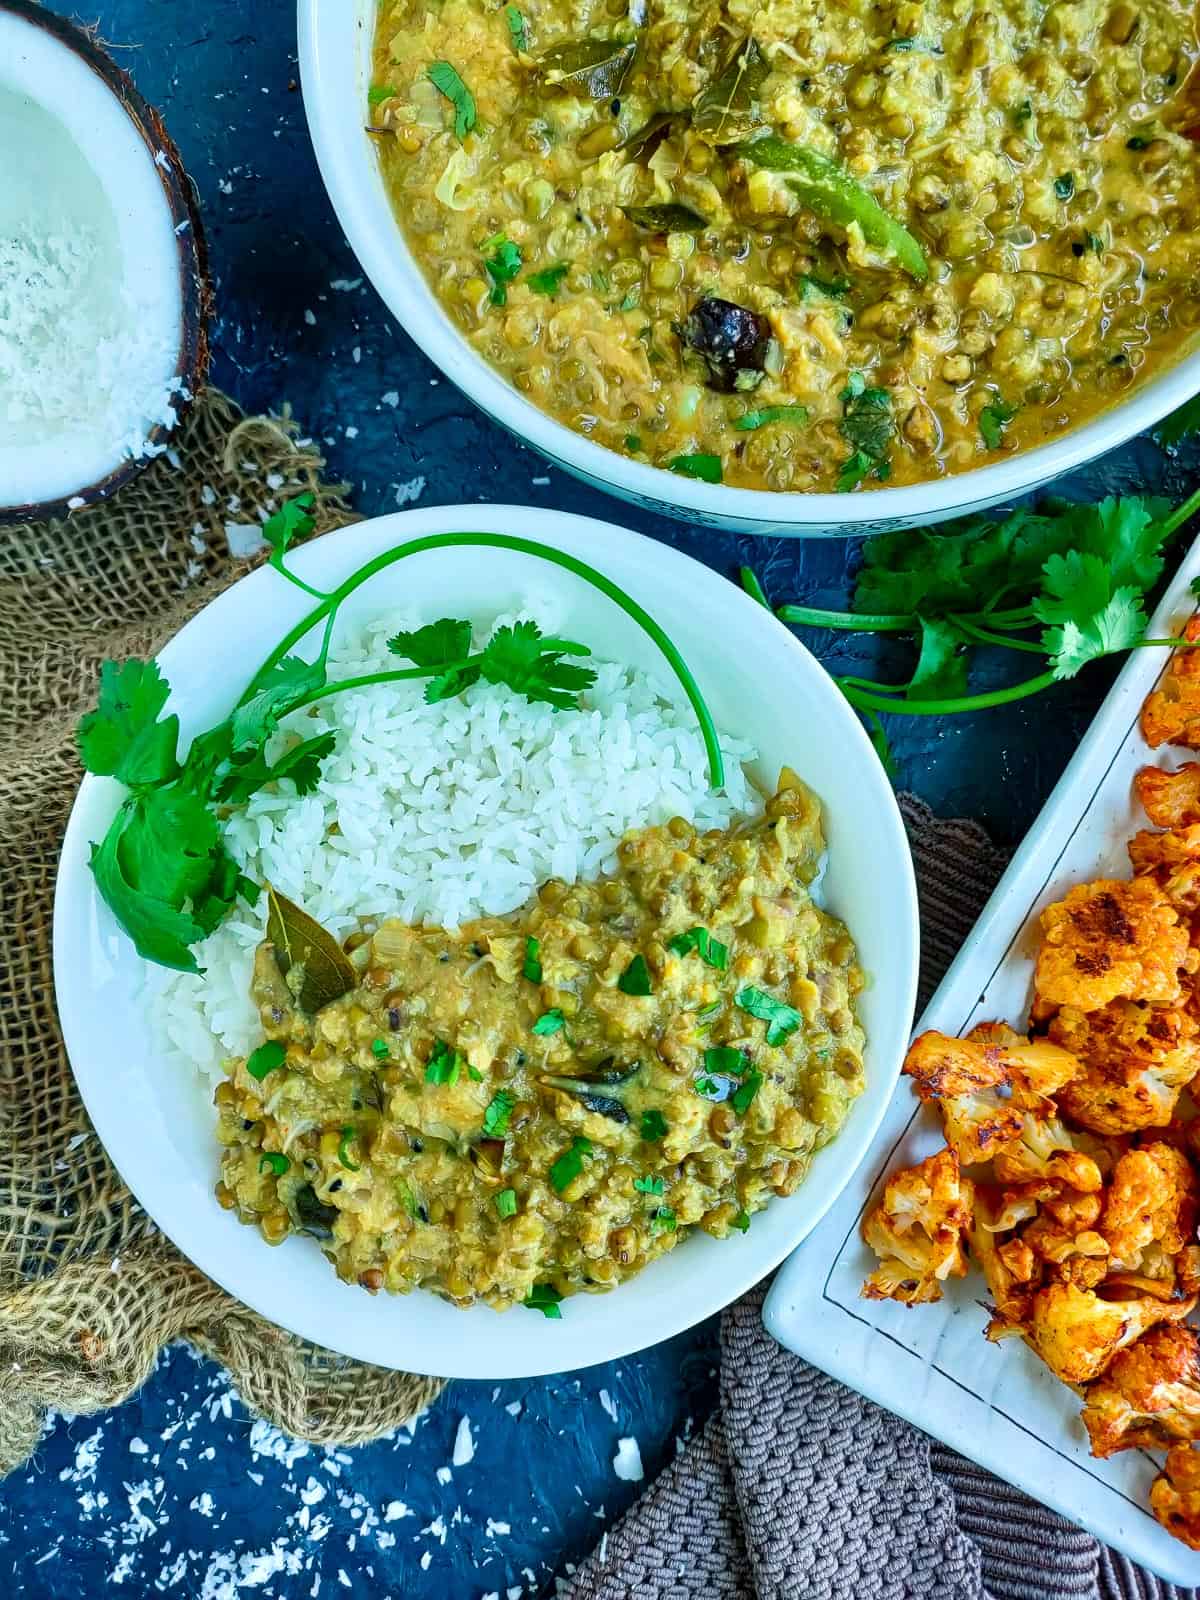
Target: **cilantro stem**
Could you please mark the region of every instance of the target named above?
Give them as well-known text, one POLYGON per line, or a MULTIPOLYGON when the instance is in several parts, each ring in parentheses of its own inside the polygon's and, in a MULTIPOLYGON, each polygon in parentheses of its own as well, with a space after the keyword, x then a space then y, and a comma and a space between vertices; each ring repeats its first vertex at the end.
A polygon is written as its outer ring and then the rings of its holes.
POLYGON ((1006 688, 970 696, 931 700, 908 700, 888 697, 850 687, 844 690, 847 697, 858 709, 917 715, 943 715, 977 711, 1019 700, 1040 692, 1059 681, 1051 670, 1006 688))
POLYGON ((971 620, 969 615, 950 613, 947 619, 964 633, 979 643, 1042 655, 1046 654, 1040 644, 1030 641, 1014 639, 1004 634, 980 627, 971 620))
POLYGON ((505 549, 527 554, 565 569, 592 585, 632 618, 654 642, 672 668, 697 717, 707 756, 711 787, 718 790, 725 782, 723 757, 713 719, 693 675, 675 645, 656 622, 641 606, 600 572, 573 556, 515 536, 481 532, 455 532, 425 536, 379 554, 352 574, 296 624, 268 656, 238 703, 242 706, 253 696, 262 680, 316 624, 335 613, 350 595, 381 571, 410 556, 434 549, 469 546, 505 549))
POLYGON ((324 698, 339 692, 378 685, 384 683, 421 678, 429 678, 434 675, 430 669, 421 667, 408 668, 366 674, 331 682, 313 690, 290 705, 288 714, 305 708, 324 698))
POLYGON ((744 565, 739 568, 739 574, 743 590, 766 609, 771 610, 769 602, 757 575, 752 568, 744 565))
POLYGON ((918 617, 914 614, 862 614, 808 607, 787 602, 776 608, 776 616, 788 623, 855 631, 878 632, 910 632, 918 626, 918 617))

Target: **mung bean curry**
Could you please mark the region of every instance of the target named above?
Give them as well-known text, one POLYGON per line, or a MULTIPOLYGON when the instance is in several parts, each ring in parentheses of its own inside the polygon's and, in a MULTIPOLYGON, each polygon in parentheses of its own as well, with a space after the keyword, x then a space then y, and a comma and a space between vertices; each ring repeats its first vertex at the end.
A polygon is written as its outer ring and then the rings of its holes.
POLYGON ((436 296, 474 347, 536 405, 612 450, 710 482, 794 492, 914 483, 972 467, 1050 438, 1112 404, 1181 352, 1200 323, 1200 216, 1193 0, 784 0, 516 0, 381 0, 367 119, 400 222, 436 296))
POLYGON ((523 1304, 555 1316, 564 1295, 611 1289, 698 1227, 717 1237, 744 1232, 770 1197, 794 1192, 816 1151, 834 1137, 863 1084, 863 1034, 855 1009, 862 978, 849 932, 808 893, 824 852, 818 803, 787 769, 760 818, 701 835, 681 819, 629 833, 619 846, 617 874, 591 883, 546 882, 526 909, 447 930, 387 920, 338 944, 294 906, 273 897, 268 940, 258 949, 252 989, 268 1039, 216 1089, 223 1155, 218 1199, 276 1244, 295 1231, 316 1234, 341 1278, 372 1290, 430 1288, 459 1306, 523 1304))

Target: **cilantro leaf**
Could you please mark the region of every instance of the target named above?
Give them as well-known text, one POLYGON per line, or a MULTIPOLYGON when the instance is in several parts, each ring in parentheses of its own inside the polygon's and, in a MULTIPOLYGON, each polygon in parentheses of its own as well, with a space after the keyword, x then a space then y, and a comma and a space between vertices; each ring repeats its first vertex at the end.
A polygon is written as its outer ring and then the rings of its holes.
POLYGON ((963 636, 960 630, 943 619, 922 617, 918 618, 920 630, 920 653, 916 669, 904 692, 907 699, 938 699, 959 697, 967 693, 967 656, 962 652, 963 636))
POLYGON ((516 1102, 514 1096, 510 1091, 502 1089, 495 1093, 484 1112, 483 1127, 484 1134, 491 1138, 503 1138, 508 1132, 510 1118, 516 1102))
POLYGON ((272 1071, 282 1066, 286 1059, 286 1049, 280 1040, 271 1039, 256 1048, 246 1060, 246 1068, 250 1076, 261 1082, 272 1071))
POLYGON ((768 1023, 766 1041, 769 1046, 775 1047, 781 1045, 803 1020, 802 1015, 798 1010, 753 986, 744 986, 735 994, 735 1004, 749 1014, 768 1023))
POLYGON ((507 285, 519 276, 523 263, 520 248, 501 232, 486 239, 480 248, 484 255, 484 268, 491 285, 489 298, 492 305, 501 307, 507 304, 507 285))
POLYGON ((640 1134, 643 1141, 652 1143, 661 1141, 666 1135, 668 1131, 668 1125, 661 1111, 654 1108, 642 1111, 640 1125, 640 1134))
POLYGON ((848 279, 841 277, 825 280, 809 274, 800 274, 797 281, 799 298, 804 301, 822 298, 842 299, 849 292, 851 285, 848 279))
POLYGON ((315 527, 315 520, 311 513, 315 500, 313 493, 306 491, 282 503, 276 511, 266 519, 261 530, 262 537, 272 550, 272 564, 277 564, 293 543, 312 534, 315 527))
POLYGON ((731 1227, 736 1229, 744 1234, 748 1231, 751 1221, 749 1213, 742 1209, 731 1221, 731 1227))
POLYGON ((543 978, 542 967, 540 957, 540 942, 535 936, 528 936, 526 940, 522 972, 524 977, 531 982, 541 983, 543 978))
POLYGON ((540 1015, 532 1026, 532 1033, 539 1036, 552 1036, 561 1030, 565 1025, 565 1016, 561 1009, 554 1008, 540 1015))
POLYGON ((1005 402, 998 395, 982 408, 979 417, 979 428, 982 439, 987 449, 993 451, 997 450, 1001 447, 1005 430, 1010 422, 1016 417, 1020 408, 1005 402))
POLYGON ((457 696, 480 680, 480 667, 476 664, 468 662, 449 667, 429 680, 424 691, 424 699, 429 705, 457 696))
POLYGON ((88 771, 98 775, 111 776, 133 788, 169 782, 179 771, 176 756, 179 732, 179 718, 173 714, 159 721, 159 716, 171 691, 155 661, 143 662, 131 659, 121 663, 108 659, 101 664, 98 708, 81 719, 76 733, 81 760, 88 771))
POLYGON ((584 1164, 584 1158, 592 1153, 592 1144, 590 1140, 582 1136, 574 1138, 570 1147, 559 1156, 548 1170, 551 1184, 557 1193, 562 1194, 582 1172, 584 1164))
POLYGON ((764 1080, 763 1074, 756 1070, 749 1073, 733 1094, 731 1103, 736 1115, 744 1116, 757 1094, 764 1080))
POLYGON ((596 671, 566 662, 563 658, 568 655, 586 656, 591 653, 587 646, 560 639, 544 637, 538 625, 531 621, 522 621, 496 630, 479 659, 479 669, 485 681, 508 686, 532 702, 543 702, 560 709, 573 709, 579 693, 595 683, 596 671))
POLYGON ((677 1219, 676 1214, 670 1206, 659 1206, 650 1215, 650 1230, 653 1237, 665 1232, 675 1232, 677 1228, 677 1219))
POLYGON ((569 263, 560 263, 551 267, 529 275, 525 281, 532 291, 539 294, 554 297, 570 269, 569 263))
POLYGON ((211 798, 219 803, 240 805, 266 785, 286 777, 294 783, 297 796, 311 793, 316 787, 320 777, 321 762, 335 749, 336 735, 331 731, 299 742, 271 763, 266 760, 262 748, 252 751, 243 759, 231 758, 223 774, 214 777, 211 798))
POLYGON ((861 450, 856 450, 841 464, 835 485, 836 491, 840 493, 850 492, 859 487, 864 478, 877 466, 876 458, 861 450))
POLYGON ((494 1197, 494 1202, 497 1212, 502 1219, 512 1218, 517 1212, 517 1199, 515 1189, 507 1188, 496 1193, 494 1197))
POLYGON ((1186 438, 1200 429, 1200 395, 1196 395, 1161 421, 1155 430, 1155 437, 1161 445, 1169 449, 1176 447, 1186 438))
POLYGON ((728 946, 718 940, 704 926, 696 926, 668 940, 668 949, 683 958, 694 949, 704 963, 717 970, 728 970, 728 946))
POLYGON ((895 431, 891 393, 886 389, 868 385, 862 372, 851 372, 841 398, 843 409, 840 431, 853 450, 839 471, 836 487, 839 492, 847 492, 857 487, 868 473, 874 471, 880 478, 888 476, 887 458, 895 431))
POLYGON ((664 1179, 660 1176, 646 1176, 633 1179, 633 1187, 637 1192, 658 1197, 663 1196, 665 1185, 664 1179))
POLYGON ((632 959, 617 980, 617 988, 625 994, 636 997, 646 997, 653 993, 650 971, 644 957, 639 952, 632 959))
POLYGON ((693 453, 676 456, 668 463, 669 469, 677 474, 715 484, 721 483, 723 476, 722 460, 720 456, 708 453, 693 453))
POLYGON ((868 736, 888 778, 894 781, 898 775, 899 769, 892 750, 885 726, 878 712, 869 708, 861 713, 868 736))
POLYGON ((471 622, 443 617, 414 631, 400 631, 387 640, 387 648, 392 654, 411 661, 418 666, 440 671, 451 665, 463 662, 470 654, 472 631, 471 622))
POLYGON ((431 63, 427 70, 427 77, 450 102, 455 112, 454 129, 456 136, 461 143, 476 126, 477 116, 475 100, 455 67, 447 61, 440 60, 431 63))
POLYGON ((556 1320, 561 1319, 560 1303, 564 1296, 549 1283, 538 1283, 533 1285, 522 1304, 526 1308, 540 1311, 547 1319, 556 1320))
POLYGON ((1106 654, 1131 647, 1144 636, 1147 620, 1139 590, 1129 585, 1114 587, 1114 573, 1099 555, 1072 550, 1064 556, 1052 556, 1046 563, 1045 592, 1034 601, 1033 612, 1045 626, 1041 644, 1051 659, 1052 670, 1059 679, 1071 678, 1088 662, 1106 654))
POLYGON ((442 1039, 437 1039, 426 1066, 425 1081, 437 1085, 454 1085, 458 1080, 464 1063, 462 1057, 442 1039))
POLYGON ((263 680, 261 688, 246 704, 237 708, 230 719, 230 741, 233 754, 263 744, 268 736, 276 730, 280 719, 310 692, 326 684, 326 672, 323 662, 308 663, 298 656, 287 656, 277 662, 263 680))

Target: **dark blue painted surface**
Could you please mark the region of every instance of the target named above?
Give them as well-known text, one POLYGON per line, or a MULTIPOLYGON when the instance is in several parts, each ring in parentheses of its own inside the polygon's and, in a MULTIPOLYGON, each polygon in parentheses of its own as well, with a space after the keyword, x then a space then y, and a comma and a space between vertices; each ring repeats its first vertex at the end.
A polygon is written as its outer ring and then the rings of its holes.
MULTIPOLYGON (((640 1356, 572 1378, 454 1386, 414 1432, 353 1452, 296 1454, 255 1430, 218 1370, 180 1349, 166 1356, 138 1398, 103 1418, 55 1421, 33 1463, 0 1486, 0 1591, 34 1600, 107 1592, 230 1600, 235 1596, 402 1596, 415 1600, 554 1592, 551 1575, 588 1551, 637 1491, 612 1471, 617 1438, 636 1436, 649 1478, 711 1410, 716 1392, 714 1323, 640 1356), (475 1458, 446 1475, 462 1417, 470 1417, 475 1458)), ((290 399, 368 514, 395 507, 399 486, 424 476, 424 503, 491 499, 548 505, 627 522, 728 572, 750 559, 775 597, 842 604, 855 551, 839 542, 808 544, 738 540, 639 514, 573 483, 483 419, 416 351, 364 283, 325 199, 309 146, 297 83, 294 18, 288 0, 213 0, 200 8, 174 0, 104 0, 98 28, 165 116, 197 183, 205 210, 220 305, 213 378, 252 410, 290 399)), ((1102 669, 1029 705, 952 722, 911 720, 894 730, 902 781, 942 811, 975 815, 1012 843, 1032 820, 1107 684, 1102 669)), ((1148 485, 1178 493, 1183 472, 1144 440, 1068 487, 1077 492, 1148 485)), ((878 659, 873 643, 816 635, 807 640, 829 664, 902 670, 902 646, 878 659)))

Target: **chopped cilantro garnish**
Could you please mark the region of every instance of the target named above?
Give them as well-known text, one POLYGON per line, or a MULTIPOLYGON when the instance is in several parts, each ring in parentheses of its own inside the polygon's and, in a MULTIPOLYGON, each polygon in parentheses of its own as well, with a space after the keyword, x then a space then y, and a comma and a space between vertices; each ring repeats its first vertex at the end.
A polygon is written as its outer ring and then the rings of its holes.
POLYGON ((595 682, 596 671, 564 660, 567 655, 586 656, 591 653, 588 647, 565 639, 545 637, 537 624, 528 620, 496 628, 482 652, 470 654, 470 624, 446 619, 413 632, 400 632, 387 641, 390 652, 413 661, 431 676, 423 697, 430 705, 457 695, 480 679, 507 686, 531 701, 566 709, 575 707, 579 693, 595 682))
POLYGON ((455 113, 454 132, 461 143, 476 125, 477 116, 474 98, 459 74, 452 64, 444 60, 432 62, 427 70, 427 77, 443 95, 450 101, 455 113))
POLYGON ((633 1182, 634 1189, 640 1193, 656 1196, 661 1196, 664 1192, 664 1179, 659 1176, 636 1177, 633 1182))
POLYGON ((763 1082, 763 1074, 756 1070, 750 1072, 735 1091, 732 1097, 732 1106, 737 1115, 743 1116, 751 1105, 763 1082))
POLYGON ((1068 201, 1074 196, 1076 185, 1073 173, 1065 172, 1057 177, 1054 181, 1054 189, 1058 198, 1064 201, 1068 201))
POLYGON ((640 286, 635 286, 627 291, 617 309, 623 312, 632 310, 637 308, 640 302, 640 286))
POLYGON ((775 1047, 781 1045, 786 1039, 801 1023, 802 1015, 798 1010, 753 986, 743 986, 735 996, 735 1003, 743 1010, 755 1017, 768 1023, 766 1038, 768 1045, 775 1047))
POLYGON ((749 1230, 751 1219, 749 1213, 742 1209, 731 1221, 731 1226, 744 1234, 749 1230))
POLYGON ((387 1059, 389 1055, 389 1046, 386 1040, 382 1038, 375 1038, 372 1043, 371 1048, 373 1056, 378 1060, 382 1061, 387 1059))
POLYGON ((540 958, 540 943, 538 939, 532 936, 527 936, 523 965, 523 976, 530 981, 541 984, 543 976, 540 958))
POLYGON ((1019 407, 1015 405, 1009 405, 998 396, 980 410, 979 425, 980 433, 986 447, 991 451, 1000 448, 1006 427, 1017 415, 1019 407))
POLYGON ((653 992, 650 972, 644 957, 638 952, 618 979, 617 986, 621 992, 631 996, 641 997, 648 996, 653 992))
POLYGON ((624 440, 625 448, 635 453, 642 451, 642 442, 640 436, 636 434, 630 433, 625 436, 624 440))
POLYGON ((728 946, 714 938, 708 930, 701 926, 696 926, 668 940, 668 948, 682 958, 694 950, 706 964, 718 970, 725 971, 728 966, 728 946))
POLYGON ((340 1140, 337 1153, 340 1164, 349 1170, 357 1172, 361 1169, 360 1164, 352 1160, 349 1154, 349 1147, 351 1143, 357 1136, 357 1130, 352 1126, 346 1126, 341 1129, 340 1140))
POLYGON ((1013 120, 1019 124, 1026 122, 1033 116, 1033 108, 1032 101, 1026 98, 1015 107, 1012 112, 1013 120))
POLYGON ((420 1206, 410 1185, 403 1178, 396 1178, 395 1183, 395 1191, 400 1204, 407 1215, 413 1220, 420 1220, 420 1206))
POLYGON ((393 87, 386 85, 372 85, 368 92, 368 102, 373 107, 377 106, 398 93, 393 87))
POLYGON ((729 1097, 730 1085, 728 1080, 707 1075, 701 1075, 693 1080, 693 1089, 701 1098, 717 1101, 721 1101, 729 1097))
POLYGON ((674 1210, 667 1206, 659 1206, 650 1214, 650 1228, 652 1236, 656 1236, 665 1232, 675 1232, 677 1227, 677 1219, 674 1210))
POLYGON ((528 38, 526 21, 522 13, 515 5, 510 4, 505 6, 505 16, 513 48, 520 53, 528 52, 528 38))
POLYGON ((291 1163, 287 1156, 278 1152, 266 1152, 261 1156, 258 1169, 261 1174, 268 1170, 276 1176, 282 1175, 289 1170, 291 1163))
POLYGON ((642 1140, 648 1142, 659 1142, 665 1137, 668 1131, 668 1125, 662 1113, 657 1108, 642 1111, 641 1117, 640 1130, 642 1140))
POLYGON ((443 1085, 452 1085, 457 1082, 464 1062, 462 1057, 443 1040, 437 1039, 426 1067, 425 1081, 432 1084, 443 1085))
POLYGON ((747 1069, 748 1061, 744 1051, 735 1047, 719 1046, 706 1049, 704 1053, 705 1071, 716 1074, 723 1073, 739 1076, 747 1069))
POLYGON ((541 1311, 546 1318, 554 1320, 561 1319, 560 1303, 564 1296, 548 1283, 534 1284, 522 1304, 525 1308, 541 1311))
POLYGON ((469 1080, 473 1082, 484 1082, 484 1074, 468 1063, 467 1071, 469 1080))
POLYGON ((843 436, 852 447, 852 453, 840 469, 836 486, 839 492, 853 490, 872 472, 881 479, 889 476, 888 453, 895 430, 891 394, 887 389, 868 385, 863 374, 856 371, 849 374, 847 384, 840 397, 843 405, 843 417, 839 426, 843 436))
POLYGON ((511 1114, 515 1104, 515 1096, 510 1092, 501 1088, 495 1094, 484 1111, 483 1130, 486 1136, 494 1138, 504 1137, 507 1133, 511 1114))
POLYGON ((531 273, 525 280, 528 286, 533 292, 548 296, 554 296, 571 267, 566 263, 559 264, 535 273, 531 273))
POLYGON ((1131 151, 1137 152, 1145 150, 1152 141, 1149 137, 1142 135, 1133 135, 1126 141, 1125 148, 1131 151))
POLYGON ((507 285, 519 276, 523 263, 519 247, 500 232, 486 240, 481 247, 482 252, 493 252, 484 256, 484 268, 491 285, 489 300, 495 306, 504 306, 507 302, 507 285))
POLYGON ((706 1023, 720 1011, 722 1007, 722 1003, 719 999, 708 1003, 698 1008, 696 1012, 697 1019, 706 1023))
POLYGON ((494 1201, 497 1212, 501 1218, 509 1218, 515 1215, 517 1211, 517 1199, 515 1189, 507 1188, 498 1192, 494 1197, 494 1201))
POLYGON ((532 1026, 532 1032, 539 1036, 550 1036, 561 1030, 565 1024, 565 1016, 561 1009, 554 1008, 540 1015, 532 1026))
POLYGON ((722 465, 721 458, 715 454, 701 453, 678 455, 669 462, 669 469, 677 474, 701 480, 710 484, 718 484, 722 482, 722 465))
POLYGON ((806 301, 818 298, 842 299, 849 291, 851 286, 849 279, 840 278, 825 280, 809 274, 801 274, 796 282, 801 301, 806 301))
POLYGON ((592 1142, 584 1137, 576 1137, 569 1148, 558 1157, 549 1169, 549 1176, 552 1187, 560 1194, 579 1176, 583 1169, 584 1158, 592 1152, 592 1142))
POLYGON ((752 431, 769 424, 784 422, 797 426, 806 425, 809 419, 809 409, 802 405, 778 405, 750 411, 735 419, 733 426, 738 431, 752 431))
POLYGON ((278 1040, 269 1040, 253 1051, 246 1061, 247 1073, 258 1081, 262 1081, 268 1073, 284 1064, 286 1057, 286 1047, 278 1040))

